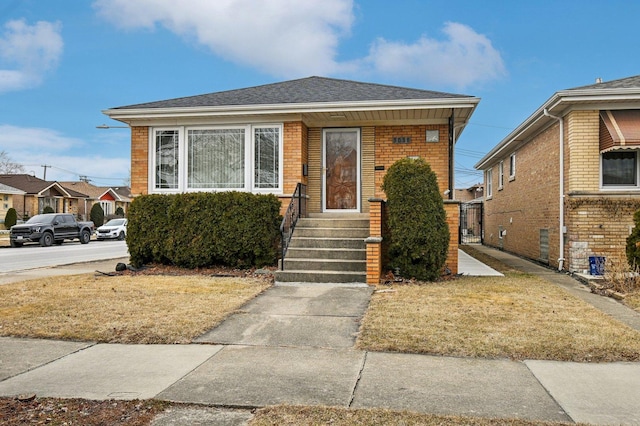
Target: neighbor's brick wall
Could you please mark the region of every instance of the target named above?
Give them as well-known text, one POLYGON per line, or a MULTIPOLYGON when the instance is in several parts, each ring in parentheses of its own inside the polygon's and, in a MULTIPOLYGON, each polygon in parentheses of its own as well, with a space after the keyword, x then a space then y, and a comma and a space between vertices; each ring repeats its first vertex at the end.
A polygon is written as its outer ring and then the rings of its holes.
POLYGON ((568 155, 564 157, 569 167, 568 176, 568 181, 566 191, 570 193, 576 191, 599 191, 600 179, 599 122, 599 110, 593 111, 574 111, 568 114, 565 118, 565 125, 567 129, 567 135, 568 155))
POLYGON ((509 180, 509 158, 513 151, 505 152, 502 158, 504 162, 504 185, 501 190, 498 185, 499 179, 499 167, 497 163, 493 166, 493 197, 485 200, 484 243, 496 247, 533 259, 540 259, 540 229, 549 229, 549 265, 557 266, 559 255, 559 124, 556 123, 516 151, 516 174, 513 180, 509 180), (499 236, 500 226, 506 232, 501 240, 499 236))
POLYGON ((571 271, 584 272, 589 271, 589 256, 604 256, 609 260, 614 260, 626 262, 626 239, 634 226, 633 215, 640 205, 640 195, 636 194, 624 196, 613 194, 605 196, 587 197, 576 196, 570 197, 567 206, 568 221, 571 225, 568 230, 568 246, 569 253, 567 269, 571 271))
POLYGON ((143 194, 147 194, 148 190, 149 162, 149 127, 131 127, 131 193, 133 197, 143 194))

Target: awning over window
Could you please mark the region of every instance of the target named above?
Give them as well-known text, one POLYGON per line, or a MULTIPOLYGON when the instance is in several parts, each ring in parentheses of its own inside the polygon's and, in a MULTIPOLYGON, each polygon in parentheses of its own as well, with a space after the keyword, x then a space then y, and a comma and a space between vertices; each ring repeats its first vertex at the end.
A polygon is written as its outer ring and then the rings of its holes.
POLYGON ((608 151, 627 148, 627 149, 640 148, 640 110, 605 110, 600 112, 601 123, 600 124, 600 151, 608 151))

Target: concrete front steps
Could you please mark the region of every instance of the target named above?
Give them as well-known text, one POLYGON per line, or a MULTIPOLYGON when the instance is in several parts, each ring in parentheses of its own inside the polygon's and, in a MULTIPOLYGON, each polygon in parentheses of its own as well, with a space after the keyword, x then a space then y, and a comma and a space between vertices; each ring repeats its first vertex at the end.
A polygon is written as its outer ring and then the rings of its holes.
POLYGON ((339 283, 366 283, 366 249, 364 241, 369 235, 369 219, 367 214, 325 213, 323 214, 311 214, 306 218, 301 218, 296 226, 287 252, 284 261, 284 270, 279 270, 276 274, 276 281, 283 282, 339 283))

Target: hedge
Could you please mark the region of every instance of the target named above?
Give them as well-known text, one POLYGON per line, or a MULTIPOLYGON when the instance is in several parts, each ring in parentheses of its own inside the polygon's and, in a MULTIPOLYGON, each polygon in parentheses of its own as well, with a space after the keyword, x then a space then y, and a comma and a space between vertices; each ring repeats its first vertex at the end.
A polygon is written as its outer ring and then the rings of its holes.
POLYGON ((441 275, 446 261, 450 237, 443 200, 439 190, 436 176, 428 164, 422 159, 405 158, 394 163, 389 169, 384 178, 382 188, 387 196, 388 223, 390 235, 389 254, 390 267, 399 271, 402 277, 428 281, 437 280, 441 275))
POLYGON ((196 193, 161 195, 145 195, 135 198, 128 211, 127 241, 131 263, 135 266, 151 263, 169 264, 187 268, 207 267, 216 265, 245 268, 272 265, 277 262, 280 216, 280 202, 275 195, 259 195, 241 192, 221 192, 217 193, 196 193))

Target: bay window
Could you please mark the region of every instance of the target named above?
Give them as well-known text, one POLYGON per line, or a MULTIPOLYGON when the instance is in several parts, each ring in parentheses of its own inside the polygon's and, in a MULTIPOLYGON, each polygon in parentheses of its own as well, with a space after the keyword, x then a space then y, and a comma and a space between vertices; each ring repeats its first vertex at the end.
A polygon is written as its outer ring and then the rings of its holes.
POLYGON ((150 192, 221 191, 229 190, 263 192, 280 192, 282 188, 282 125, 243 126, 205 126, 180 127, 171 129, 157 128, 152 132, 150 151, 150 160, 154 161, 153 169, 155 172, 150 181, 150 192))

